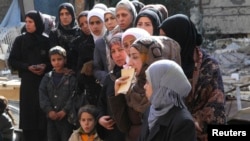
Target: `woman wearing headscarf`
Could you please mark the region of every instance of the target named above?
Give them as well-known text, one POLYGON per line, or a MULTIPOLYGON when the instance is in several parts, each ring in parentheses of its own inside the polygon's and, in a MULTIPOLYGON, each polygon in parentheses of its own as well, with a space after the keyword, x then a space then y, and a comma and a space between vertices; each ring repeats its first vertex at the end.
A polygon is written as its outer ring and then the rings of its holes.
POLYGON ((191 20, 185 15, 181 14, 177 14, 170 17, 161 23, 160 28, 160 34, 167 36, 175 40, 180 44, 181 48, 181 55, 182 67, 186 76, 190 81, 192 85, 192 90, 186 99, 186 104, 193 117, 194 122, 195 122, 198 140, 207 141, 207 124, 226 124, 225 105, 225 101, 224 88, 221 74, 220 69, 218 62, 199 47, 202 43, 202 36, 198 32, 191 20))
MULTIPOLYGON (((79 25, 81 29, 81 37, 76 40, 77 44, 78 44, 77 48, 78 52, 78 56, 77 75, 78 89, 78 93, 85 93, 86 98, 86 102, 90 104, 95 105, 97 104, 97 102, 101 87, 96 82, 96 80, 93 74, 93 70, 92 68, 95 45, 94 40, 89 28, 87 18, 89 11, 82 11, 78 16, 77 20, 79 25)), ((87 103, 82 103, 85 104, 87 103)))
POLYGON ((158 60, 165 59, 170 59, 175 61, 179 64, 181 64, 180 59, 180 48, 177 42, 169 38, 162 36, 150 36, 144 37, 138 39, 131 45, 130 52, 130 56, 128 64, 131 67, 135 69, 135 82, 132 83, 130 89, 126 94, 118 93, 118 89, 120 88, 121 84, 127 83, 128 76, 123 76, 116 79, 115 86, 115 96, 109 98, 109 103, 117 125, 120 130, 126 133, 127 141, 137 141, 140 134, 141 129, 143 120, 142 116, 145 111, 148 107, 150 103, 145 96, 145 91, 143 87, 146 82, 145 71, 149 65, 158 60))
POLYGON ((133 27, 135 19, 137 15, 136 9, 135 8, 131 1, 127 0, 122 0, 118 2, 115 8, 116 8, 116 12, 115 10, 117 20, 118 22, 119 27, 121 31, 122 32, 126 31, 128 28, 133 27))
POLYGON ((151 105, 145 113, 143 126, 142 133, 140 137, 140 141, 196 141, 195 126, 192 117, 190 113, 186 107, 183 100, 189 93, 191 89, 191 84, 190 84, 181 67, 175 62, 171 60, 160 60, 151 64, 145 72, 146 74, 146 83, 144 87, 147 99, 149 100, 151 105))
POLYGON ((39 92, 38 90, 40 82, 42 78, 47 71, 51 70, 51 67, 49 58, 48 53, 50 47, 48 37, 43 35, 44 29, 44 24, 43 19, 40 12, 33 10, 28 12, 25 16, 25 32, 21 35, 16 38, 13 44, 8 61, 11 68, 18 71, 18 74, 21 79, 20 92, 20 121, 19 127, 23 132, 23 137, 25 141, 44 141, 46 138, 46 116, 44 112, 40 109, 39 102, 39 92))
POLYGON ((113 70, 114 64, 113 60, 110 57, 110 51, 108 45, 109 40, 111 39, 113 35, 119 32, 120 32, 115 15, 115 9, 111 7, 108 7, 103 13, 102 11, 104 23, 105 28, 107 29, 101 39, 96 40, 96 44, 94 54, 94 74, 96 78, 98 83, 101 85, 103 85, 103 83, 107 74, 111 71, 113 70))
POLYGON ((127 54, 129 54, 130 47, 135 40, 141 38, 141 37, 150 36, 150 34, 145 30, 141 28, 133 27, 131 28, 130 28, 124 32, 123 31, 122 38, 122 42, 123 46, 126 50, 127 54))
POLYGON ((58 8, 58 19, 59 17, 57 28, 53 29, 49 34, 50 44, 51 47, 57 46, 57 45, 62 47, 66 50, 67 54, 67 66, 70 70, 71 69, 76 72, 77 70, 78 53, 77 50, 77 43, 75 42, 80 36, 81 32, 79 26, 78 26, 75 14, 75 10, 72 4, 65 2, 67 3, 62 3, 58 8))
POLYGON ((98 122, 97 127, 97 131, 101 139, 105 141, 125 141, 125 134, 121 132, 118 128, 116 123, 113 118, 113 114, 111 110, 109 109, 111 108, 109 103, 108 100, 109 97, 114 96, 114 85, 116 78, 120 77, 121 75, 121 70, 126 63, 127 54, 121 43, 121 33, 117 33, 109 40, 109 44, 108 45, 110 49, 110 56, 114 62, 116 64, 115 65, 112 71, 106 75, 100 95, 99 102, 98 100, 98 105, 99 113, 97 119, 98 122))
POLYGON ((159 26, 161 22, 159 16, 152 10, 147 9, 145 10, 144 10, 139 13, 138 14, 135 20, 135 27, 143 28, 144 29, 150 33, 150 35, 155 35, 155 36, 159 35, 159 26))
POLYGON ((160 19, 160 23, 161 22, 167 18, 168 18, 168 11, 166 7, 162 4, 148 4, 144 6, 140 11, 140 12, 147 9, 151 10, 155 12, 156 12, 160 19))

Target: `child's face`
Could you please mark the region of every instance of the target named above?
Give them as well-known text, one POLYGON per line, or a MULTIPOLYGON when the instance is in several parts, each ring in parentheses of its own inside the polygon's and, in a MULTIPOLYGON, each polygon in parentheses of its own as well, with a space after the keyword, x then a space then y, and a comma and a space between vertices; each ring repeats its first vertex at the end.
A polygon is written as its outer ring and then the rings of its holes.
POLYGON ((90 133, 95 127, 96 122, 95 121, 94 117, 90 114, 86 112, 83 112, 81 115, 80 120, 80 122, 79 120, 81 126, 85 133, 90 133))
POLYGON ((53 67, 56 72, 61 72, 63 70, 66 60, 64 57, 58 54, 54 54, 50 56, 50 60, 53 67))

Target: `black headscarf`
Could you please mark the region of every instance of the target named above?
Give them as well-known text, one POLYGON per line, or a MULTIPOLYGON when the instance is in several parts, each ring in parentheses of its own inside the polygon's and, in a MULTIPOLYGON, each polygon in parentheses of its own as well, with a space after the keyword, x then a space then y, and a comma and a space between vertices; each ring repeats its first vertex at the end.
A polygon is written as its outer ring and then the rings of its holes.
POLYGON ((181 47, 181 57, 182 67, 185 73, 188 78, 192 78, 192 76, 194 68, 194 62, 193 55, 195 47, 201 45, 202 41, 202 36, 198 32, 191 20, 185 15, 181 14, 176 14, 164 20, 160 26, 161 29, 165 32, 166 36, 167 36, 173 39, 179 43, 181 47))
POLYGON ((76 19, 74 7, 71 3, 66 2, 64 3, 63 3, 60 5, 59 6, 58 12, 59 24, 58 26, 61 27, 59 26, 64 27, 61 25, 60 16, 60 12, 63 8, 64 9, 68 10, 72 17, 72 20, 69 26, 71 27, 69 28, 74 28, 77 24, 76 19))
POLYGON ((148 17, 152 23, 153 27, 153 35, 159 35, 159 28, 160 22, 160 18, 157 14, 157 13, 152 10, 146 9, 144 10, 139 13, 138 14, 135 20, 135 28, 138 22, 141 17, 148 17))
MULTIPOLYGON (((44 26, 44 21, 42 17, 42 15, 39 11, 33 10, 32 10, 28 12, 27 13, 25 16, 25 18, 28 17, 32 19, 32 21, 33 19, 36 27, 36 31, 33 33, 41 35, 44 31, 45 25, 44 26)), ((25 29, 24 29, 25 31, 27 30, 25 29)))
POLYGON ((89 11, 90 10, 86 10, 81 12, 80 12, 77 18, 78 23, 79 22, 80 18, 84 16, 86 16, 87 18, 89 11))

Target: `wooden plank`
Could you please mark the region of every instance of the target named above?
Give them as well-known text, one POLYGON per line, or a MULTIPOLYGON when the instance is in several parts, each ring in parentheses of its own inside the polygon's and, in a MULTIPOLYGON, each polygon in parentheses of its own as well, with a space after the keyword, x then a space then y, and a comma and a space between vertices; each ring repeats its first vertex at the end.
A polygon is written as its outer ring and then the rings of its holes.
POLYGON ((19 101, 20 96, 19 95, 20 88, 16 87, 6 87, 4 90, 3 87, 0 87, 0 95, 4 96, 5 97, 10 100, 19 101))
POLYGON ((19 98, 20 85, 20 81, 18 80, 12 79, 14 80, 5 81, 1 80, 3 81, 0 81, 0 95, 4 96, 8 99, 10 100, 19 101, 20 96, 19 98))

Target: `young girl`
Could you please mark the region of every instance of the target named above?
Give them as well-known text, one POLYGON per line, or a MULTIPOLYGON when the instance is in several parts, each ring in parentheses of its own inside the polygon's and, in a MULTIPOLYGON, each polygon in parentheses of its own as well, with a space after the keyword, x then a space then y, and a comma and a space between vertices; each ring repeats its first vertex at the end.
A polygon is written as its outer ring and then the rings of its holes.
POLYGON ((71 99, 72 93, 75 87, 75 83, 76 81, 75 77, 72 72, 71 72, 65 67, 66 61, 66 50, 59 46, 54 46, 56 47, 51 48, 49 52, 49 56, 53 67, 53 70, 45 74, 40 84, 39 90, 40 102, 40 106, 43 111, 47 114, 47 125, 48 141, 68 141, 68 139, 72 133, 73 129, 73 125, 70 124, 67 119, 67 115, 71 108, 71 99))
POLYGON ((71 134, 71 136, 69 139, 69 141, 102 141, 99 137, 96 131, 96 126, 97 120, 96 120, 98 113, 98 112, 97 108, 93 105, 85 105, 79 109, 78 116, 79 122, 81 126, 71 134))
POLYGON ((14 119, 11 113, 10 113, 7 104, 8 106, 8 101, 4 96, 0 96, 0 140, 3 141, 12 141, 13 137, 13 133, 14 127, 13 125, 15 125, 14 119))

